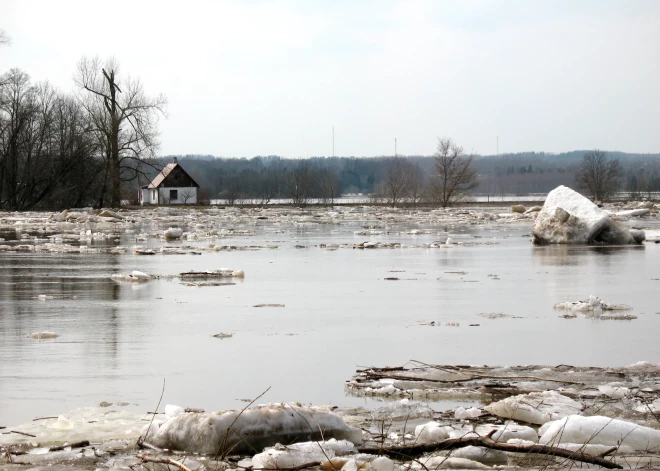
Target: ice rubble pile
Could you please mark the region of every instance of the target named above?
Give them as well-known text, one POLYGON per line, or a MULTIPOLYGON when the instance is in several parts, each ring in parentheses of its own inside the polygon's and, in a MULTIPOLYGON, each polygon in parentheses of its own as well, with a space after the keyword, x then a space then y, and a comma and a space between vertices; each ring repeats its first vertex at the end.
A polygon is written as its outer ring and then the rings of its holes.
POLYGON ((565 186, 559 186, 549 193, 542 208, 537 217, 532 228, 533 241, 538 244, 559 243, 589 244, 596 243, 622 245, 642 243, 644 239, 644 231, 631 231, 624 225, 616 222, 605 212, 584 196, 565 186))
POLYGON ((570 301, 554 304, 554 309, 582 312, 600 310, 606 311, 623 310, 630 310, 631 306, 623 305, 611 304, 604 302, 596 296, 590 295, 588 299, 580 301, 570 301))
POLYGON ((163 448, 210 454, 226 452, 230 450, 234 453, 248 452, 277 444, 311 439, 334 438, 358 444, 362 442, 361 431, 348 426, 340 416, 323 407, 303 407, 296 404, 278 403, 259 406, 242 411, 228 411, 212 413, 190 413, 173 416, 161 423, 154 423, 145 439, 149 443, 163 448))
POLYGON ((415 428, 415 442, 420 444, 433 443, 449 439, 469 437, 481 437, 486 436, 493 432, 492 439, 499 442, 508 442, 509 440, 516 439, 532 442, 538 442, 538 437, 536 431, 531 427, 520 425, 510 421, 502 425, 498 424, 492 424, 480 425, 475 427, 469 426, 458 428, 458 429, 448 425, 443 425, 435 421, 432 421, 425 424, 419 425, 415 428))
POLYGON ((38 442, 41 446, 48 445, 59 445, 66 442, 72 443, 84 440, 98 442, 116 439, 137 439, 142 431, 145 424, 152 416, 140 415, 121 410, 107 410, 96 407, 87 407, 73 410, 65 415, 60 415, 56 418, 51 418, 33 421, 14 427, 10 430, 17 430, 34 436, 34 437, 18 434, 0 434, 0 445, 38 442))
POLYGON ((568 397, 562 395, 555 391, 544 391, 540 392, 534 392, 524 395, 512 396, 486 406, 483 408, 488 412, 492 414, 503 418, 516 420, 539 425, 571 415, 580 413, 583 408, 582 404, 568 397))
POLYGON ((307 463, 318 462, 322 462, 336 457, 350 454, 356 451, 353 443, 343 440, 330 439, 322 442, 305 442, 292 444, 285 447, 280 445, 268 448, 261 453, 255 455, 252 459, 252 464, 254 468, 278 469, 299 466, 307 463))
POLYGON ((114 274, 110 277, 115 281, 134 282, 147 282, 153 278, 149 275, 140 271, 133 271, 129 274, 114 274))

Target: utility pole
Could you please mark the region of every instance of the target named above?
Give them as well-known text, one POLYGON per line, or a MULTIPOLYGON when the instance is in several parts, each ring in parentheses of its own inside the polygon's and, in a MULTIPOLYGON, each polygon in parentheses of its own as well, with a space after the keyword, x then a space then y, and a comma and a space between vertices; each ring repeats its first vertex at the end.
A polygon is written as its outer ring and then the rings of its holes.
POLYGON ((396 159, 397 155, 397 138, 394 138, 394 156, 396 159))
POLYGON ((499 136, 497 136, 496 154, 497 155, 499 155, 499 136))
POLYGON ((335 142, 334 125, 332 128, 332 157, 336 156, 335 155, 335 142))

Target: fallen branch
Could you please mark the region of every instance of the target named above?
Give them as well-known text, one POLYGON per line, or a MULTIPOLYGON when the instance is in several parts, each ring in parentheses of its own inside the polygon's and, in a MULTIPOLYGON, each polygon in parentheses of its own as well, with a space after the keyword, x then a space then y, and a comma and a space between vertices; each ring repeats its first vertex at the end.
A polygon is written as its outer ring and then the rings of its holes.
POLYGON ((73 443, 69 445, 54 446, 49 448, 49 452, 59 451, 63 451, 65 448, 69 447, 72 449, 78 448, 82 448, 90 445, 90 443, 87 439, 82 441, 73 443))
POLYGON ((36 435, 31 434, 19 431, 13 430, 10 431, 6 433, 13 433, 22 435, 27 436, 32 438, 36 438, 36 435))
POLYGON ((44 417, 39 417, 32 420, 35 421, 42 420, 53 419, 58 419, 58 417, 56 416, 46 416, 44 417))
POLYGON ((160 457, 143 454, 138 454, 137 458, 145 462, 149 462, 158 463, 168 464, 176 467, 184 471, 192 471, 192 470, 180 462, 166 457, 160 457))
POLYGON ((383 374, 372 372, 366 371, 365 375, 367 379, 391 379, 403 381, 429 382, 436 383, 461 383, 471 381, 478 378, 468 377, 460 379, 450 379, 444 380, 410 376, 399 375, 393 374, 383 374))
MULTIPOLYGON (((387 447, 357 447, 358 453, 384 454, 392 458, 404 459, 438 451, 452 450, 469 446, 474 446, 507 452, 540 454, 564 458, 575 461, 598 465, 610 469, 622 469, 621 465, 605 459, 600 455, 592 455, 577 451, 537 444, 531 445, 522 445, 497 442, 489 437, 466 437, 462 438, 450 439, 441 442, 387 447)), ((608 454, 612 451, 608 450, 608 454)))
POLYGON ((138 440, 137 445, 139 448, 143 449, 147 449, 161 453, 165 453, 165 450, 148 443, 143 440, 138 440))
POLYGON ((297 471, 318 466, 322 463, 318 461, 314 461, 316 462, 311 462, 298 465, 290 467, 266 468, 254 468, 250 466, 246 467, 241 466, 237 465, 239 468, 244 469, 250 471, 297 471))
MULTIPOLYGON (((473 372, 471 373, 474 377, 470 380, 479 379, 501 379, 505 380, 514 379, 524 379, 542 381, 557 382, 561 383, 574 384, 584 384, 581 382, 562 379, 548 378, 539 377, 535 376, 497 376, 482 374, 473 372)), ((415 360, 411 360, 412 362, 423 365, 428 367, 445 371, 445 368, 415 360)))

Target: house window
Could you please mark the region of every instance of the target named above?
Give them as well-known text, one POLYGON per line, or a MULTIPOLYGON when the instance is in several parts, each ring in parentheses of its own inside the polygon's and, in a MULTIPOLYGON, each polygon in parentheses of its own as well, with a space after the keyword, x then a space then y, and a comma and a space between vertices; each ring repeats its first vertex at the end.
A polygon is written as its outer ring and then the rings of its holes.
POLYGON ((169 199, 172 201, 178 200, 178 190, 170 190, 170 195, 169 199))

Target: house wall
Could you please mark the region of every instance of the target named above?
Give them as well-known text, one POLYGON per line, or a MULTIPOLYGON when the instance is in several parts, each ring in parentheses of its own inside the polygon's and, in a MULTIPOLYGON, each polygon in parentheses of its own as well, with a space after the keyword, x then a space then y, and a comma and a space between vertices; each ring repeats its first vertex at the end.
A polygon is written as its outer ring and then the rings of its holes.
POLYGON ((161 187, 158 192, 158 201, 151 204, 197 204, 197 187, 161 187), (177 199, 170 199, 170 190, 177 190, 177 199))
POLYGON ((141 205, 158 204, 159 196, 158 191, 153 189, 141 189, 142 199, 140 203, 141 205))

